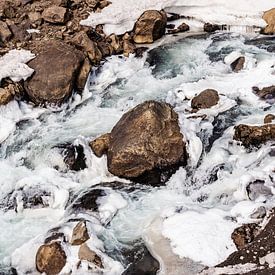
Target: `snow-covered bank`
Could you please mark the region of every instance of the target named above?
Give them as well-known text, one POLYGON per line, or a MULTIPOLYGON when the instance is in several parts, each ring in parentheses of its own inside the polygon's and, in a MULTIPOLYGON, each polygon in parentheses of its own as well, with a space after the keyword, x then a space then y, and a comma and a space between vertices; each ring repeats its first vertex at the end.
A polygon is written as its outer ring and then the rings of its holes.
POLYGON ((163 9, 167 12, 172 12, 181 14, 185 16, 194 18, 196 21, 239 26, 254 26, 263 27, 267 24, 262 18, 263 12, 274 7, 274 0, 267 0, 259 2, 251 0, 245 0, 241 1, 235 0, 230 1, 224 0, 213 0, 209 1, 199 0, 195 1, 187 0, 167 0, 163 1, 153 0, 144 0, 138 1, 134 0, 130 0, 126 2, 123 0, 113 0, 111 5, 103 9, 101 13, 91 13, 89 17, 81 22, 83 25, 92 26, 94 27, 99 24, 105 24, 104 29, 105 33, 109 34, 113 33, 120 34, 124 33, 133 29, 135 23, 138 18, 144 11, 152 9, 160 10, 163 9))
POLYGON ((4 56, 0 57, 0 83, 3 78, 10 77, 13 81, 17 82, 23 79, 24 80, 31 76, 34 71, 34 70, 27 66, 26 63, 35 57, 36 56, 29 51, 25 50, 12 50, 5 54, 4 56))

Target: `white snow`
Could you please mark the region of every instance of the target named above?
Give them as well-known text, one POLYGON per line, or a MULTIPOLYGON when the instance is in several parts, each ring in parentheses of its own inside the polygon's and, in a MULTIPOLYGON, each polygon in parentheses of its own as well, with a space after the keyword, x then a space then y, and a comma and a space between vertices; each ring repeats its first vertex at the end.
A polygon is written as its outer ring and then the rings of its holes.
POLYGON ((210 0, 212 1, 198 0, 194 1, 190 0, 165 0, 161 1, 157 0, 142 0, 138 1, 134 0, 129 0, 126 2, 123 0, 113 0, 112 4, 103 9, 100 13, 90 13, 89 17, 81 22, 81 24, 94 27, 99 24, 105 24, 104 29, 106 34, 116 33, 117 34, 121 34, 132 30, 136 21, 144 11, 153 9, 158 10, 164 9, 165 11, 179 13, 185 16, 193 17, 197 21, 231 25, 238 26, 266 26, 265 20, 261 19, 263 12, 274 7, 274 1, 272 0, 259 1, 249 0, 241 0, 243 1, 233 0, 229 1, 225 0, 210 0))
POLYGON ((14 49, 5 54, 4 56, 0 57, 0 83, 3 78, 10 77, 13 81, 17 82, 23 79, 24 80, 31 76, 34 71, 34 70, 27 66, 26 63, 28 62, 36 56, 29 51, 25 50, 16 50, 14 49))
POLYGON ((231 238, 231 234, 236 226, 232 221, 225 219, 225 214, 221 211, 215 210, 209 210, 203 213, 199 213, 194 211, 189 211, 181 213, 177 213, 163 221, 163 235, 171 240, 172 249, 174 253, 182 257, 187 257, 193 260, 201 263, 207 266, 213 266, 224 260, 229 255, 236 250, 235 246, 231 238))

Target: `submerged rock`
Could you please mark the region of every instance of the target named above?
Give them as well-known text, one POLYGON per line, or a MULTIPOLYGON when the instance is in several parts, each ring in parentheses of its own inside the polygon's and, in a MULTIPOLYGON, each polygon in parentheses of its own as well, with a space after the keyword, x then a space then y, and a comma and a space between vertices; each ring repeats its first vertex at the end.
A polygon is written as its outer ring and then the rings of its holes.
POLYGON ((267 34, 270 35, 275 34, 275 8, 269 10, 264 13, 263 18, 267 23, 268 24, 262 31, 263 34, 267 34))
POLYGON ((67 259, 66 255, 60 243, 61 242, 54 242, 50 244, 45 244, 40 247, 37 252, 36 257, 36 267, 39 272, 44 273, 48 275, 52 275, 57 274, 62 270, 66 263, 66 259, 67 259))
POLYGON ((258 146, 265 143, 269 141, 275 140, 275 124, 268 124, 260 126, 253 126, 242 124, 239 125, 234 127, 235 131, 233 139, 234 139, 243 143, 241 144, 247 147, 254 146, 258 146))
POLYGON ((66 145, 61 145, 58 147, 63 149, 62 155, 63 154, 65 163, 70 170, 79 171, 84 169, 87 168, 86 161, 86 157, 84 153, 84 149, 82 145, 75 145, 70 144, 66 145))
POLYGON ((165 30, 167 22, 167 17, 165 11, 149 10, 143 13, 139 18, 136 23, 133 30, 134 34, 134 42, 139 44, 140 43, 152 43, 156 40, 160 38, 165 34, 165 30))
POLYGON ((232 71, 237 72, 238 72, 244 68, 245 59, 246 58, 242 56, 238 58, 233 62, 232 62, 230 66, 231 66, 232 71))
POLYGON ((190 30, 189 24, 188 26, 186 23, 183 23, 176 28, 177 29, 168 30, 169 35, 170 34, 174 34, 188 31, 190 30))
POLYGON ((218 103, 219 99, 219 96, 217 91, 212 89, 207 89, 203 91, 198 95, 193 98, 191 102, 191 106, 194 110, 198 110, 203 109, 210 108, 218 103))
POLYGON ((26 91, 30 99, 36 104, 42 104, 47 103, 60 104, 66 100, 71 95, 74 88, 79 89, 76 85, 77 79, 85 58, 82 53, 71 46, 62 42, 53 41, 49 41, 44 43, 36 58, 29 62, 29 66, 35 70, 35 72, 31 78, 25 84, 26 91))
POLYGON ((121 118, 111 131, 107 155, 108 168, 110 172, 117 176, 126 178, 146 183, 157 184, 165 182, 171 173, 181 165, 185 165, 187 158, 185 143, 178 124, 178 117, 169 104, 152 101, 148 101, 137 106, 125 114, 121 118))

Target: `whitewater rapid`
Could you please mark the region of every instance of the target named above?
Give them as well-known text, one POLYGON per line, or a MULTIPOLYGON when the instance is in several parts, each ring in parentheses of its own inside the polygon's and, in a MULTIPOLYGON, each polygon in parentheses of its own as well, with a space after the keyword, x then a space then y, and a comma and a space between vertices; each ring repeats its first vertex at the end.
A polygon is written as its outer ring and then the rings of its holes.
POLYGON ((148 99, 161 100, 170 103, 178 114, 181 130, 188 142, 189 162, 187 168, 180 168, 171 178, 165 187, 153 188, 138 188, 130 193, 123 190, 110 191, 108 198, 100 202, 100 218, 106 225, 99 237, 104 243, 106 250, 118 260, 118 256, 113 253, 121 243, 130 243, 143 238, 148 242, 154 237, 147 233, 152 231, 151 224, 156 218, 163 221, 160 234, 169 240, 172 251, 180 257, 187 257, 203 265, 213 266, 226 258, 235 248, 231 238, 232 231, 242 223, 256 221, 250 216, 262 206, 268 209, 274 206, 274 196, 267 198, 260 196, 254 201, 249 200, 245 187, 255 180, 264 180, 267 187, 274 193, 274 174, 275 160, 271 153, 274 148, 274 144, 263 145, 259 150, 248 151, 232 140, 234 125, 242 123, 261 125, 266 114, 275 113, 274 106, 259 99, 252 91, 253 86, 263 87, 274 85, 275 71, 275 52, 269 52, 266 40, 256 44, 254 35, 249 36, 231 33, 219 33, 186 38, 172 43, 167 42, 153 49, 142 58, 112 56, 103 64, 92 72, 82 98, 77 94, 61 108, 46 108, 35 107, 23 102, 14 101, 5 106, 0 107, 0 139, 2 141, 0 151, 0 265, 9 266, 12 262, 19 271, 31 269, 35 251, 32 245, 49 229, 67 220, 67 208, 72 196, 86 190, 92 186, 104 182, 123 181, 108 173, 105 157, 97 158, 87 144, 90 140, 109 131, 126 111, 148 99), (56 146, 67 142, 83 145, 88 168, 80 172, 68 171, 61 155, 56 146), (210 109, 199 111, 195 116, 206 115, 206 119, 196 118, 186 110, 190 110, 190 99, 198 93, 207 88, 216 89, 220 95, 219 104, 210 109), (42 194, 47 208, 23 209, 23 197, 35 194, 42 194), (224 60, 231 56, 243 55, 246 59, 244 70, 234 74, 224 60), (18 208, 15 213, 14 200, 18 208), (30 253, 26 262, 26 253, 30 253))

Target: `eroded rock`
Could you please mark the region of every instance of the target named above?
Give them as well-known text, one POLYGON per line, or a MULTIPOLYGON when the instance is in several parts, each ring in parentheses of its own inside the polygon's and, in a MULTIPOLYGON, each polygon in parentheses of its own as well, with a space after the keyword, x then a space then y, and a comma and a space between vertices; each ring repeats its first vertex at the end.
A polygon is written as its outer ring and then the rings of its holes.
POLYGON ((267 34, 270 35, 275 34, 275 8, 269 10, 264 13, 263 18, 267 23, 268 25, 264 28, 262 32, 263 34, 267 34))
POLYGON ((169 35, 170 34, 174 34, 188 31, 190 30, 189 24, 188 26, 186 23, 183 23, 176 28, 177 29, 168 30, 169 35))
POLYGON ((74 227, 73 231, 72 236, 70 243, 73 245, 80 245, 87 241, 90 238, 88 232, 85 221, 81 221, 74 227))
POLYGON ((235 127, 235 131, 233 139, 234 139, 243 143, 241 144, 247 147, 254 146, 258 146, 267 142, 268 141, 275 140, 275 124, 268 124, 260 126, 253 126, 242 124, 239 125, 235 127))
POLYGON ((143 13, 137 21, 134 27, 134 36, 133 38, 135 43, 152 43, 156 40, 160 38, 165 34, 165 30, 167 22, 167 18, 166 13, 162 11, 152 10, 148 10, 143 13))
POLYGON ((42 245, 38 250, 36 256, 36 267, 39 272, 49 275, 57 274, 62 270, 66 263, 66 255, 60 243, 61 242, 52 242, 54 243, 46 244, 42 245))
POLYGON ((44 43, 36 58, 29 62, 29 66, 35 70, 34 74, 25 84, 26 91, 31 101, 38 105, 47 103, 60 104, 66 100, 71 95, 74 88, 77 88, 76 81, 84 61, 84 55, 73 47, 62 42, 54 41, 49 41, 44 43))
POLYGON ((274 103, 275 97, 275 85, 267 87, 265 87, 261 89, 260 89, 257 87, 253 87, 252 90, 256 93, 259 98, 270 102, 270 103, 274 103))
POLYGON ((275 120, 275 115, 271 114, 269 114, 265 116, 264 121, 265 124, 270 123, 272 123, 273 120, 275 120))
POLYGON ((92 150, 97 157, 101 157, 105 154, 106 154, 109 147, 110 141, 110 134, 108 133, 97 138, 89 143, 90 146, 92 150))
POLYGON ((64 24, 68 19, 68 12, 66 8, 54 5, 49 7, 43 11, 42 16, 44 20, 50 23, 59 24, 64 24))
POLYGON ((210 108, 218 103, 219 99, 219 96, 217 91, 212 89, 207 89, 203 91, 198 95, 193 98, 191 102, 191 106, 194 110, 198 110, 203 109, 210 108))
POLYGON ((238 58, 235 61, 230 64, 232 71, 237 72, 238 72, 244 68, 245 59, 246 58, 242 56, 238 58))
POLYGON ((85 243, 83 243, 80 247, 79 249, 78 256, 80 260, 85 260, 91 263, 92 263, 99 268, 103 268, 103 266, 102 262, 101 257, 97 255, 94 251, 90 249, 88 245, 85 243))
POLYGON ((0 41, 5 42, 9 41, 12 36, 12 32, 10 30, 8 26, 5 22, 1 21, 0 22, 0 41))
POLYGON ((110 136, 110 143, 107 152, 108 168, 110 172, 117 176, 131 179, 143 182, 151 182, 155 184, 166 181, 169 174, 180 166, 185 164, 187 158, 185 144, 178 123, 178 117, 169 104, 153 101, 147 101, 137 106, 122 116, 122 117, 112 130, 110 136), (167 177, 163 174, 165 170, 167 173, 167 177))

